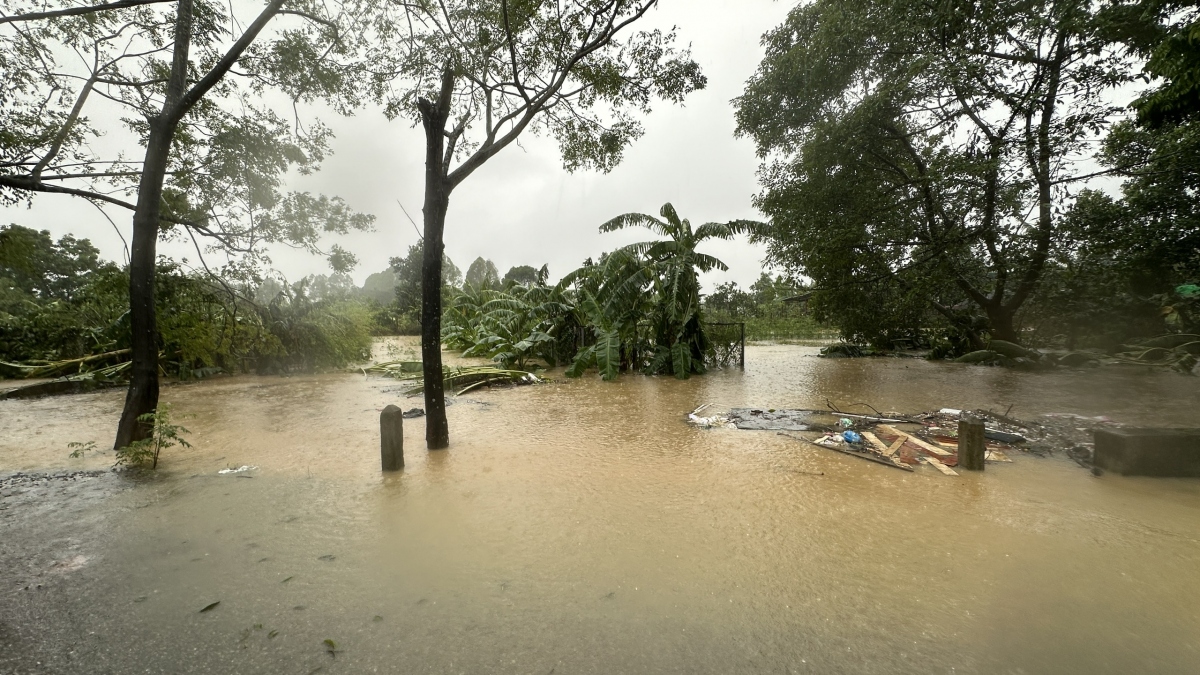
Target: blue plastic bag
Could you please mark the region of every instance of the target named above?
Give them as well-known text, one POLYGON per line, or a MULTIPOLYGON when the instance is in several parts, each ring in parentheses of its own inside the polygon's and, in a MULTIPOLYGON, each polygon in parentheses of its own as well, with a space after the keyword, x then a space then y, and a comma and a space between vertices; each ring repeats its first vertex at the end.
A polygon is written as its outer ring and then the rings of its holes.
POLYGON ((854 431, 850 430, 847 430, 843 432, 842 436, 845 441, 849 443, 861 443, 863 439, 862 439, 861 435, 854 431))

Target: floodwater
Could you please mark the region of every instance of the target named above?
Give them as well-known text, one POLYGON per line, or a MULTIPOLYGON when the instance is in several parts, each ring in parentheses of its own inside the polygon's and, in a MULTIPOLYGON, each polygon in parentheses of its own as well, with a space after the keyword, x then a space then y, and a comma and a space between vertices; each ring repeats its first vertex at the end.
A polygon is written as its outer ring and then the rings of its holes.
MULTIPOLYGON (((721 371, 687 381, 629 376, 608 384, 593 378, 469 394, 449 408, 452 448, 427 453, 422 419, 405 420, 406 469, 389 477, 379 473, 378 413, 385 405, 420 406, 420 398, 401 400, 397 382, 347 373, 287 378, 232 377, 164 388, 164 398, 185 415, 194 449, 168 449, 154 478, 135 482, 115 475, 79 480, 80 489, 0 498, 0 672, 25 673, 1012 673, 1197 673, 1200 665, 1200 481, 1093 476, 1068 460, 1015 453, 1015 462, 952 478, 922 467, 911 475, 764 432, 693 428, 681 416, 700 404, 794 408, 866 402, 884 411, 987 407, 1027 419, 1051 412, 1103 415, 1134 425, 1196 425, 1200 388, 1192 377, 1112 368, 1039 374, 903 359, 819 360, 810 346, 750 346, 746 371, 721 371)), ((112 453, 68 459, 67 442, 110 439, 124 393, 105 392, 0 404, 0 472, 106 468, 112 453)))

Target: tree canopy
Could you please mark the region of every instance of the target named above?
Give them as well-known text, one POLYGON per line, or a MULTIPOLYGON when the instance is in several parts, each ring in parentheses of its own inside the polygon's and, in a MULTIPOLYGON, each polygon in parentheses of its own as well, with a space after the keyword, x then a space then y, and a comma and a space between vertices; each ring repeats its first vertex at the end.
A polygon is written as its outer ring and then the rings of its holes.
POLYGON ((771 219, 754 237, 768 244, 768 260, 814 281, 813 308, 825 318, 837 317, 847 335, 870 340, 886 339, 889 330, 918 326, 930 307, 980 345, 984 334, 1017 341, 1014 317, 1038 287, 1061 227, 1060 201, 1081 174, 1081 160, 1093 155, 1092 143, 1118 111, 1102 94, 1133 77, 1128 55, 1103 37, 1098 8, 1080 0, 1054 0, 926 3, 820 0, 793 9, 785 23, 764 37, 767 55, 737 102, 738 132, 753 137, 764 160, 759 206, 771 219))

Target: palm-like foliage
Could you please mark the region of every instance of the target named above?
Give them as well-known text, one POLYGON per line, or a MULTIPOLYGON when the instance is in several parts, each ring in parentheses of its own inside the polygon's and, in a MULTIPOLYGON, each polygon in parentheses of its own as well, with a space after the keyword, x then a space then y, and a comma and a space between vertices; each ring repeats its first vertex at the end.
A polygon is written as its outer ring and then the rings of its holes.
POLYGON ((681 219, 669 202, 660 209, 661 219, 635 212, 614 218, 600 227, 602 233, 635 226, 648 228, 666 239, 632 244, 610 252, 566 275, 555 287, 546 285, 544 267, 536 284, 496 290, 466 286, 443 316, 443 340, 449 347, 463 350, 464 356, 487 356, 507 367, 523 368, 538 358, 551 366, 574 356, 565 374, 575 378, 594 366, 605 380, 615 379, 621 371, 640 370, 654 374, 668 373, 682 379, 703 371, 707 342, 702 325, 698 272, 728 268, 718 258, 696 251, 698 245, 710 239, 728 239, 754 225, 746 221, 704 224, 693 230, 689 220, 681 219))
POLYGON ((601 225, 600 232, 611 232, 630 227, 644 227, 666 238, 627 245, 614 254, 629 260, 642 261, 635 275, 626 279, 635 283, 646 280, 655 299, 649 314, 653 335, 653 346, 647 371, 654 373, 670 373, 681 379, 704 371, 704 355, 707 345, 701 322, 701 303, 698 273, 716 269, 724 271, 729 268, 717 258, 697 251, 699 245, 709 239, 731 239, 737 234, 747 231, 754 223, 747 221, 734 221, 727 223, 710 222, 693 229, 689 220, 680 218, 672 205, 666 202, 660 210, 661 219, 646 214, 630 213, 619 216, 601 225))

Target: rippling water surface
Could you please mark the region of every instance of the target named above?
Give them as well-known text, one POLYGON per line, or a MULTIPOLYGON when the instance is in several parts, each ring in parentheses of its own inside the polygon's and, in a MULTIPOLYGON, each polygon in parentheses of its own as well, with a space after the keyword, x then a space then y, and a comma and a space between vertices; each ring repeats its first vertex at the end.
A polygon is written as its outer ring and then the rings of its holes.
MULTIPOLYGON (((1092 476, 1066 459, 1018 455, 1015 462, 952 479, 923 468, 909 475, 764 432, 693 429, 681 417, 696 406, 824 407, 825 399, 908 412, 945 407, 1007 409, 1020 418, 1065 411, 1143 425, 1195 425, 1200 396, 1195 379, 1114 369, 1038 374, 902 359, 825 360, 805 346, 757 346, 747 350, 747 371, 724 371, 686 381, 626 376, 614 384, 592 379, 470 394, 450 407, 451 450, 425 452, 422 419, 406 420, 406 469, 388 477, 378 472, 377 414, 387 403, 418 407, 420 399, 401 400, 397 382, 349 374, 280 378, 235 377, 164 388, 164 398, 185 414, 194 450, 169 449, 159 474, 92 507, 111 513, 84 550, 89 562, 56 578, 53 596, 21 615, 77 631, 50 672, 388 673, 1196 673, 1200 659, 1200 481, 1092 476), (258 469, 222 476, 217 470, 244 465, 258 469)), ((112 392, 0 404, 0 471, 108 466, 111 454, 68 460, 66 442, 109 439, 124 393, 112 392)))

